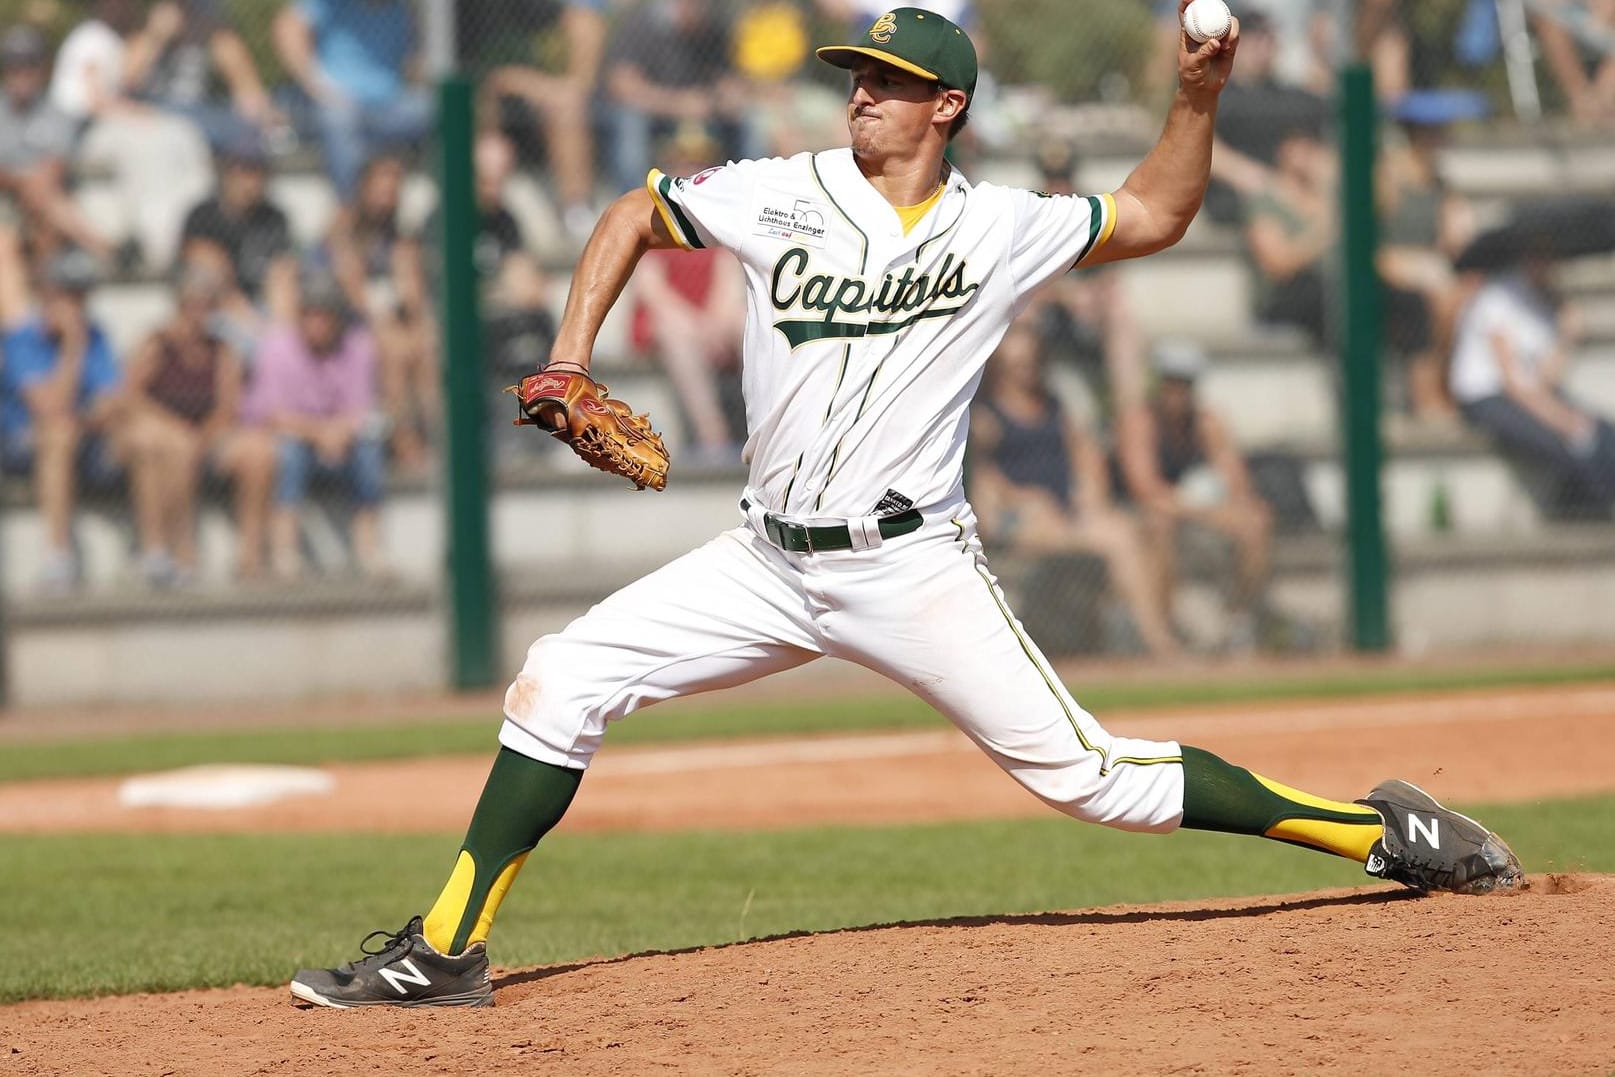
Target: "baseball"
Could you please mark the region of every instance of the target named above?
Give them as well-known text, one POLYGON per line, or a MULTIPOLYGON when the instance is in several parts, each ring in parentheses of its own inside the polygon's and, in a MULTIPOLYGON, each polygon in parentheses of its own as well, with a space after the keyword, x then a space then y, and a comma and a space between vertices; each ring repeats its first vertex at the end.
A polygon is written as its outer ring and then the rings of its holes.
POLYGON ((1182 13, 1183 29, 1190 39, 1197 43, 1203 43, 1209 40, 1222 38, 1230 31, 1232 18, 1230 10, 1224 0, 1193 0, 1182 13))

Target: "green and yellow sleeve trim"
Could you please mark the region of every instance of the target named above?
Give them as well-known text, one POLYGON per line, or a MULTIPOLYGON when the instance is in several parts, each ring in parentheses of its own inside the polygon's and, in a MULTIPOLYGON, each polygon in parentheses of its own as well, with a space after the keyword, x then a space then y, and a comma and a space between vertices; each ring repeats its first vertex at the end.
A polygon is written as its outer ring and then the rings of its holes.
POLYGON ((671 196, 673 178, 654 168, 647 174, 646 187, 666 227, 677 243, 685 250, 701 250, 704 246, 693 224, 671 196))
POLYGON ((1087 242, 1073 264, 1079 266, 1095 252, 1104 246, 1110 238, 1115 228, 1117 213, 1116 204, 1112 194, 1106 193, 1095 196, 1085 196, 1085 201, 1089 203, 1089 225, 1087 242))

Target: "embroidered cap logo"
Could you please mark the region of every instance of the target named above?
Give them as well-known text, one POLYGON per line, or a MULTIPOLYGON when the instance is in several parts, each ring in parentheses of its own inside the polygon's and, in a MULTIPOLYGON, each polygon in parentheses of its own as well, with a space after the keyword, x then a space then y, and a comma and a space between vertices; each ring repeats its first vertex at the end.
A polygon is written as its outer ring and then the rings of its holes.
POLYGON ((896 29, 896 20, 895 13, 889 12, 880 16, 870 28, 869 37, 876 42, 884 44, 890 41, 896 29))

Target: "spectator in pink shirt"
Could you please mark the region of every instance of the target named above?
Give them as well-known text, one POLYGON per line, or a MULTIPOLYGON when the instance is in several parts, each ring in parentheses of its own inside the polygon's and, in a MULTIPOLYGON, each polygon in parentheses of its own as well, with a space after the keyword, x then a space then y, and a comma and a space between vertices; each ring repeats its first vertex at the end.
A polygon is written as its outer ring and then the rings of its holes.
POLYGON ((245 409, 249 418, 268 427, 276 435, 278 472, 271 536, 273 562, 277 575, 292 579, 303 572, 299 548, 301 510, 312 480, 345 483, 352 499, 351 544, 357 568, 367 576, 381 573, 377 511, 384 486, 384 447, 377 409, 375 344, 370 332, 352 317, 338 284, 328 275, 315 275, 302 282, 300 312, 295 326, 272 325, 260 342, 255 360, 254 378, 245 409))

